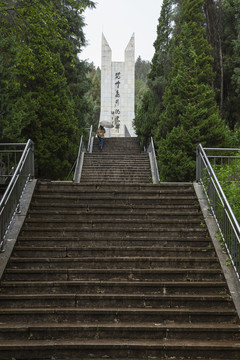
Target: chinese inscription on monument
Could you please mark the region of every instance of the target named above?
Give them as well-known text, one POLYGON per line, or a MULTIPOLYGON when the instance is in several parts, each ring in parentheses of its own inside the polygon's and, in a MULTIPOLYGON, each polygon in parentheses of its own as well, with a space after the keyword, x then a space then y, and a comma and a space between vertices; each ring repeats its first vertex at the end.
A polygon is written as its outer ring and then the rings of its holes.
POLYGON ((121 77, 121 72, 116 72, 115 75, 115 97, 114 110, 112 111, 113 119, 112 117, 114 127, 119 131, 120 123, 120 87, 121 81, 120 83, 121 77))

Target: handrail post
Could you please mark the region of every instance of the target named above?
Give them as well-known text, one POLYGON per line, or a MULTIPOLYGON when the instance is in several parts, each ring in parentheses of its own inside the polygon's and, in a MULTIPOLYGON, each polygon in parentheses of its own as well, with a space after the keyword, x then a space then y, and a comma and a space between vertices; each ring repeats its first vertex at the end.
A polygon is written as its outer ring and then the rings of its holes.
POLYGON ((200 157, 201 145, 199 144, 196 149, 196 181, 199 181, 200 179, 200 157))

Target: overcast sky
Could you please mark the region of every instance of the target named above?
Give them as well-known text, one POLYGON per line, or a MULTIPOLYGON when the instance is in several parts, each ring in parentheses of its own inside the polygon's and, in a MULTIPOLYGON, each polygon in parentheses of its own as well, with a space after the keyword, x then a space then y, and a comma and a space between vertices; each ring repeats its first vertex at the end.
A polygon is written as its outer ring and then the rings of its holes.
POLYGON ((162 0, 96 0, 96 8, 91 10, 87 9, 85 13, 85 19, 86 25, 84 29, 88 43, 87 47, 83 51, 80 55, 80 58, 94 63, 95 66, 101 67, 101 40, 103 32, 112 50, 112 61, 124 61, 124 51, 133 33, 135 33, 135 57, 141 56, 143 60, 151 61, 154 53, 154 49, 153 44, 156 39, 158 20, 161 12, 162 0))

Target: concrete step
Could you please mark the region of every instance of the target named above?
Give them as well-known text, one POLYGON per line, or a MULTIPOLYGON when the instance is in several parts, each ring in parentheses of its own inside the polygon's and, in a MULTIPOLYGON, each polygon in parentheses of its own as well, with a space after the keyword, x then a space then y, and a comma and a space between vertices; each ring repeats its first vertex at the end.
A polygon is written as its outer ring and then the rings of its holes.
POLYGON ((91 177, 89 174, 85 176, 86 175, 82 174, 81 181, 81 183, 87 183, 95 179, 95 182, 101 184, 106 181, 106 178, 112 179, 110 181, 111 184, 117 184, 121 183, 127 185, 131 183, 132 184, 138 184, 139 182, 144 183, 152 183, 151 175, 147 175, 143 177, 143 175, 135 176, 137 177, 132 176, 128 176, 125 174, 122 176, 116 176, 116 177, 111 173, 102 175, 97 174, 93 174, 91 177))
POLYGON ((109 178, 111 183, 115 183, 116 184, 120 182, 124 184, 133 183, 152 183, 152 180, 151 173, 143 174, 142 171, 131 173, 127 171, 122 171, 118 173, 114 172, 113 174, 112 170, 105 170, 100 172, 96 170, 94 171, 90 171, 86 170, 88 171, 82 172, 81 179, 81 183, 84 182, 88 182, 92 180, 90 179, 95 179, 96 183, 100 183, 104 182, 106 178, 109 178))
POLYGON ((96 164, 92 163, 92 159, 90 158, 86 158, 83 166, 85 171, 85 169, 86 169, 94 171, 97 169, 98 171, 101 170, 113 169, 114 167, 114 171, 121 173, 123 170, 126 171, 128 170, 131 174, 134 166, 134 173, 139 171, 140 173, 141 169, 150 169, 150 165, 148 157, 141 160, 140 159, 136 160, 136 159, 119 160, 112 159, 111 162, 108 158, 106 159, 102 159, 104 158, 95 159, 98 161, 96 164))
POLYGON ((199 248, 195 247, 181 248, 159 247, 138 247, 134 246, 122 248, 123 247, 87 247, 83 248, 73 247, 41 247, 37 246, 33 248, 29 247, 16 246, 13 252, 13 256, 18 257, 24 257, 37 258, 41 257, 56 258, 64 258, 68 257, 72 258, 83 257, 111 257, 115 258, 124 257, 175 257, 190 257, 198 258, 207 257, 212 258, 216 256, 214 248, 199 248))
POLYGON ((63 281, 86 280, 96 280, 101 281, 105 280, 110 281, 122 280, 134 281, 162 281, 190 281, 188 282, 197 281, 220 281, 225 279, 220 269, 170 269, 166 268, 156 269, 71 269, 73 270, 57 268, 58 269, 6 269, 4 276, 4 281, 54 281, 59 280, 63 281))
POLYGON ((115 159, 121 159, 119 160, 125 159, 125 160, 129 158, 130 160, 135 158, 136 159, 142 159, 147 158, 149 157, 148 153, 144 152, 132 153, 119 152, 121 153, 116 152, 114 153, 108 152, 110 153, 96 151, 98 152, 94 153, 95 152, 90 153, 85 153, 86 157, 89 158, 101 158, 106 159, 104 158, 115 159))
POLYGON ((75 210, 71 209, 65 210, 50 210, 46 208, 45 210, 35 210, 33 209, 28 212, 28 219, 34 221, 46 219, 51 220, 61 220, 70 219, 73 221, 83 220, 88 221, 97 221, 102 220, 104 221, 109 220, 110 216, 113 221, 118 221, 122 220, 125 221, 130 219, 133 220, 143 221, 146 220, 153 220, 159 221, 160 218, 163 221, 170 219, 170 221, 176 220, 177 221, 183 221, 192 220, 200 222, 203 222, 203 218, 200 214, 197 209, 194 211, 185 210, 187 211, 169 210, 151 210, 147 211, 143 209, 133 209, 129 208, 124 211, 120 209, 117 211, 113 210, 112 208, 104 210, 99 209, 99 210, 87 208, 84 210, 75 210))
POLYGON ((149 159, 145 159, 142 161, 135 161, 133 158, 132 161, 120 161, 115 160, 109 161, 107 158, 104 162, 102 158, 97 164, 92 164, 92 163, 91 159, 86 159, 89 160, 85 162, 83 166, 84 171, 88 171, 90 172, 110 170, 114 169, 114 172, 121 174, 124 171, 132 173, 133 167, 134 165, 134 174, 137 172, 141 172, 141 170, 146 169, 150 170, 150 166, 149 159))
MULTIPOLYGON (((148 191, 142 192, 144 191, 128 192, 116 192, 112 190, 102 192, 98 191, 95 192, 91 191, 75 191, 69 192, 71 191, 54 192, 45 190, 40 192, 34 196, 34 199, 40 198, 51 199, 57 198, 61 196, 65 199, 66 198, 88 199, 92 198, 107 199, 111 200, 112 199, 129 200, 142 198, 143 202, 150 199, 157 204, 159 200, 164 199, 178 199, 178 198, 182 200, 187 199, 193 199, 197 202, 196 196, 192 193, 188 192, 179 194, 175 193, 170 194, 168 191, 157 192, 152 191, 148 191)), ((170 205, 169 203, 165 205, 170 205)))
POLYGON ((104 155, 102 154, 98 155, 90 154, 86 153, 84 156, 84 160, 85 164, 83 165, 88 165, 92 167, 97 166, 104 165, 109 166, 111 163, 111 165, 124 164, 136 164, 143 165, 145 164, 149 166, 149 156, 148 154, 128 155, 104 155))
POLYGON ((235 310, 230 296, 225 294, 203 295, 197 294, 183 295, 142 294, 47 294, 0 294, 0 308, 19 309, 44 308, 42 309, 59 308, 91 308, 95 309, 122 308, 163 309, 183 309, 187 310, 192 309, 198 309, 207 310, 211 309, 217 312, 230 309, 235 310))
POLYGON ((192 183, 172 183, 150 184, 130 184, 126 187, 127 186, 119 184, 117 185, 112 185, 108 183, 96 184, 95 182, 86 184, 81 184, 73 183, 69 181, 59 181, 61 182, 53 181, 40 181, 37 185, 37 191, 40 192, 44 191, 51 192, 61 192, 65 191, 70 192, 100 192, 102 193, 112 191, 110 192, 136 194, 134 193, 139 191, 159 193, 166 192, 174 194, 183 193, 187 192, 195 195, 192 183))
POLYGON ((125 173, 130 176, 143 175, 143 170, 149 170, 150 172, 150 164, 146 163, 140 163, 142 162, 137 163, 135 161, 131 162, 127 162, 125 163, 121 162, 117 164, 115 163, 110 163, 106 164, 99 162, 96 166, 85 164, 83 166, 83 176, 85 172, 88 173, 95 173, 97 172, 100 176, 104 171, 104 173, 109 171, 113 173, 113 175, 124 175, 125 173), (133 169, 133 164, 134 166, 134 172, 133 169))
POLYGON ((180 237, 175 237, 167 236, 164 234, 160 234, 156 237, 152 236, 151 238, 147 237, 135 237, 131 236, 131 238, 123 236, 119 236, 98 238, 99 237, 91 238, 82 236, 70 237, 34 237, 31 233, 28 237, 21 235, 18 239, 17 245, 22 246, 26 246, 30 247, 39 246, 65 246, 82 248, 83 247, 89 247, 94 248, 100 246, 119 246, 123 247, 138 246, 150 246, 152 247, 157 246, 179 248, 197 247, 201 247, 212 248, 213 246, 210 241, 210 239, 204 236, 200 237, 201 236, 185 236, 184 238, 180 237))
POLYGON ((186 340, 206 340, 211 337, 212 341, 220 340, 224 341, 229 340, 239 342, 240 338, 240 326, 236 324, 184 324, 156 324, 149 323, 133 324, 129 323, 109 324, 97 324, 93 323, 83 324, 70 323, 60 324, 53 323, 34 325, 14 324, 0 325, 0 341, 11 340, 52 340, 53 338, 56 340, 85 339, 83 340, 100 339, 110 340, 117 339, 130 340, 146 339, 146 336, 150 336, 152 340, 161 340, 165 339, 172 340, 180 340, 183 338, 186 340))
POLYGON ((178 353, 179 358, 188 360, 193 352, 196 359, 235 359, 239 359, 239 353, 240 345, 231 341, 221 341, 220 345, 218 341, 214 341, 203 344, 201 340, 177 340, 179 341, 165 339, 161 340, 152 340, 148 341, 138 340, 131 340, 124 342, 120 340, 115 340, 110 342, 106 340, 96 339, 92 340, 80 340, 76 341, 70 340, 51 340, 13 341, 9 340, 0 345, 0 359, 6 359, 6 350, 11 351, 13 357, 18 357, 18 359, 33 359, 39 356, 43 359, 55 358, 56 359, 67 359, 72 358, 81 359, 106 358, 115 359, 116 352, 119 358, 124 359, 130 358, 143 359, 155 358, 160 359, 173 358, 174 354, 178 353))
POLYGON ((206 231, 204 224, 201 220, 201 218, 183 218, 179 219, 173 218, 174 219, 168 218, 160 218, 154 219, 150 218, 146 219, 125 219, 112 219, 110 214, 107 219, 97 219, 89 220, 84 218, 75 220, 71 217, 62 219, 36 218, 28 218, 25 223, 25 226, 29 228, 36 228, 44 226, 44 230, 53 229, 51 228, 57 229, 61 228, 76 229, 87 229, 89 228, 93 231, 97 231, 101 229, 118 229, 122 226, 125 230, 130 229, 150 229, 154 228, 156 230, 163 227, 170 227, 174 230, 181 228, 192 228, 196 225, 196 230, 200 230, 202 226, 206 231))
POLYGON ((64 196, 61 204, 60 201, 61 197, 57 196, 53 197, 45 195, 38 196, 33 199, 30 210, 28 214, 30 218, 32 214, 42 215, 45 211, 47 215, 56 214, 84 215, 85 216, 92 214, 97 216, 102 215, 109 215, 109 214, 126 216, 129 218, 138 216, 142 218, 143 215, 149 218, 156 218, 160 220, 165 217, 171 218, 178 217, 183 218, 198 217, 201 221, 203 218, 196 204, 194 198, 166 198, 153 201, 152 202, 150 197, 140 204, 140 198, 134 198, 116 197, 115 199, 111 197, 105 199, 98 196, 94 197, 88 197, 85 193, 85 197, 79 198, 72 196, 64 196), (181 205, 179 204, 183 201, 182 210, 180 210, 181 205))
POLYGON ((61 195, 56 194, 51 196, 47 195, 35 195, 33 201, 32 205, 37 206, 41 203, 59 204, 64 204, 65 206, 70 203, 74 205, 80 204, 84 204, 86 206, 99 204, 97 205, 101 205, 107 203, 109 207, 109 205, 122 206, 124 205, 129 207, 134 206, 153 205, 153 204, 165 206, 176 205, 186 205, 197 206, 196 196, 166 196, 162 195, 161 197, 157 198, 154 196, 145 196, 144 199, 140 196, 130 197, 132 196, 97 196, 93 197, 93 196, 87 194, 84 196, 76 196, 76 194, 68 195, 61 195))
POLYGON ((140 237, 149 238, 156 237, 159 233, 161 237, 161 232, 165 237, 167 233, 171 237, 179 238, 183 238, 187 236, 200 236, 200 237, 208 235, 207 230, 201 226, 188 228, 187 226, 180 226, 173 229, 164 226, 160 227, 142 228, 138 227, 134 228, 128 228, 118 227, 110 228, 106 227, 97 229, 85 227, 86 228, 81 228, 78 226, 70 227, 65 227, 51 228, 45 229, 41 226, 37 227, 27 227, 22 230, 21 235, 24 236, 30 236, 31 233, 33 237, 45 236, 50 237, 74 237, 79 236, 79 232, 81 231, 81 235, 86 238, 87 237, 90 239, 97 238, 99 239, 116 236, 119 237, 140 237))
POLYGON ((84 168, 93 169, 93 170, 97 168, 97 169, 114 168, 119 171, 128 169, 131 171, 133 166, 134 167, 134 171, 140 171, 142 167, 143 168, 146 169, 144 168, 150 169, 150 164, 149 159, 148 157, 140 158, 130 158, 122 159, 118 157, 110 159, 108 155, 106 158, 100 157, 102 156, 96 157, 91 157, 86 155, 84 164, 83 163, 84 168), (94 162, 96 159, 96 165, 94 162))
POLYGON ((97 308, 99 309, 83 307, 85 308, 58 307, 60 308, 10 308, 0 309, 1 324, 5 324, 14 323, 18 324, 22 323, 27 324, 45 324, 50 322, 55 323, 64 323, 68 322, 83 323, 93 322, 97 324, 106 323, 118 324, 123 322, 142 323, 149 322, 154 324, 169 323, 187 323, 194 324, 203 323, 214 324, 218 323, 227 324, 238 324, 238 319, 235 309, 230 309, 220 310, 196 308, 195 309, 177 308, 172 309, 166 308, 97 308))
POLYGON ((186 268, 190 269, 195 268, 202 268, 214 269, 219 268, 219 263, 217 258, 210 258, 202 257, 204 258, 174 257, 130 257, 132 258, 124 257, 115 258, 111 257, 94 257, 62 258, 25 258, 11 257, 9 261, 9 268, 34 269, 53 269, 57 268, 68 269, 86 269, 90 268, 95 269, 130 269, 134 268, 143 269, 170 268, 186 268))
POLYGON ((12 294, 43 293, 57 293, 61 294, 68 293, 113 293, 120 294, 118 293, 139 294, 143 293, 146 294, 160 294, 164 295, 179 294, 185 295, 188 294, 199 294, 203 295, 208 294, 214 294, 227 293, 228 289, 224 281, 201 281, 197 282, 181 281, 170 282, 150 281, 100 281, 102 282, 90 280, 88 281, 84 280, 50 281, 34 281, 36 282, 28 281, 2 281, 1 283, 1 294, 12 294))

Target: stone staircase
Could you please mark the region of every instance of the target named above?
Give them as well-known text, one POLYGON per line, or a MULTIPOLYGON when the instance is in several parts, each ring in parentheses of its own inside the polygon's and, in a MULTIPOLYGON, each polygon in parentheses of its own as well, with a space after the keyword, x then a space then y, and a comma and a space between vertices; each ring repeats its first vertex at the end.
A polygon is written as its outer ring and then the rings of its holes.
POLYGON ((228 288, 206 228, 192 184, 180 183, 163 183, 159 185, 144 183, 110 183, 103 183, 38 182, 27 217, 0 284, 0 360, 35 360, 98 360, 102 359, 117 360, 154 360, 227 360, 240 359, 240 324, 228 288))
POLYGON ((99 143, 98 138, 94 138, 93 151, 91 154, 85 152, 81 178, 81 182, 100 182, 102 183, 106 181, 113 183, 151 183, 151 173, 148 153, 140 153, 139 143, 137 138, 108 138, 104 139, 104 146, 102 150, 99 149, 99 143))

